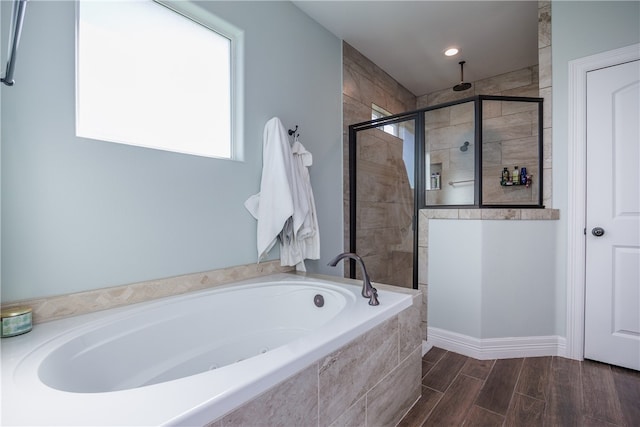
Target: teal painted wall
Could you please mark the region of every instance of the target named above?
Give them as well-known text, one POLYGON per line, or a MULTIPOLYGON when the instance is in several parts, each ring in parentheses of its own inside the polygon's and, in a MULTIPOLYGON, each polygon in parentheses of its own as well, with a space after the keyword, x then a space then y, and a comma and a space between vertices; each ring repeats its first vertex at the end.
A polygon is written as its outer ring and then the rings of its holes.
MULTIPOLYGON (((317 204, 322 247, 322 260, 308 263, 309 271, 339 274, 325 265, 343 247, 342 202, 341 41, 288 2, 198 2, 203 7, 245 31, 245 71, 244 162, 238 162, 185 155, 79 138, 74 133, 75 6, 73 1, 28 2, 15 76, 15 87, 1 87, 2 177, 2 302, 47 296, 118 285, 256 262, 256 222, 242 205, 247 197, 259 191, 262 162, 262 134, 265 121, 278 115, 286 126, 300 125, 301 141, 314 156, 311 177, 317 204)), ((2 2, 2 58, 6 58, 8 20, 11 14, 10 2, 2 2)), ((122 63, 122 74, 112 78, 127 79, 127 65, 122 63)), ((274 249, 269 258, 279 257, 274 249)))

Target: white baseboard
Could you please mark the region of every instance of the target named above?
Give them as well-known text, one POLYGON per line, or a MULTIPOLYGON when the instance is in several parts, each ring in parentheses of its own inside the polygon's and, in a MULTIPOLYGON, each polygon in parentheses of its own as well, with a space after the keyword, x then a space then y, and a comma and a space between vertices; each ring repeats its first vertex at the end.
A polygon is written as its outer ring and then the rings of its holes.
POLYGON ((513 358, 522 357, 553 356, 566 356, 566 337, 554 336, 539 336, 498 338, 480 339, 438 328, 428 327, 427 342, 423 344, 423 348, 437 347, 480 360, 513 358))

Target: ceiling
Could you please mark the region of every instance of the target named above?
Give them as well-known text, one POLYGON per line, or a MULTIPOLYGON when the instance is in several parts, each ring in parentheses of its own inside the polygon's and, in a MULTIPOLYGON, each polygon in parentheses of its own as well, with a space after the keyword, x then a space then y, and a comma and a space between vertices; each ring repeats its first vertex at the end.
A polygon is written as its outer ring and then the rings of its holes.
POLYGON ((339 38, 347 42, 389 74, 416 96, 451 87, 460 82, 460 61, 465 59, 464 72, 464 81, 474 81, 538 64, 537 1, 315 1, 299 0, 292 3, 339 38), (452 57, 446 57, 443 52, 450 46, 458 47, 461 53, 452 57))

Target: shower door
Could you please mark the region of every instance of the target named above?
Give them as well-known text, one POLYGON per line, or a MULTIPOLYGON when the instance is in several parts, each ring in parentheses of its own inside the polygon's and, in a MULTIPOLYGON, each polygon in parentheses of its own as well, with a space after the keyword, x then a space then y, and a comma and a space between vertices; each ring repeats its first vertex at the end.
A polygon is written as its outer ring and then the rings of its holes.
MULTIPOLYGON (((415 235, 414 222, 416 205, 414 197, 415 185, 415 121, 413 117, 383 123, 373 127, 351 131, 350 152, 350 196, 348 200, 350 216, 349 226, 350 248, 363 258, 372 281, 411 288, 415 286, 415 235)), ((360 277, 360 272, 352 263, 351 270, 351 277, 360 277)))

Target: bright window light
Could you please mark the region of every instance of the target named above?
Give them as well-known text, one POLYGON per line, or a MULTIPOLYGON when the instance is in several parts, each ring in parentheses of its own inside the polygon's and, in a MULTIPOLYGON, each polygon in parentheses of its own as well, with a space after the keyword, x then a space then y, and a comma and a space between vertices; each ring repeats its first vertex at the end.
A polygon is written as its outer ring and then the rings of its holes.
POLYGON ((78 3, 77 44, 77 78, 76 131, 78 136, 95 139, 209 157, 233 158, 232 135, 233 124, 232 119, 232 40, 154 1, 82 1, 78 3))
MULTIPOLYGON (((391 116, 392 114, 376 104, 372 104, 372 120, 385 117, 391 116)), ((387 133, 395 136, 399 136, 398 123, 392 124, 386 124, 378 128, 387 133)))

